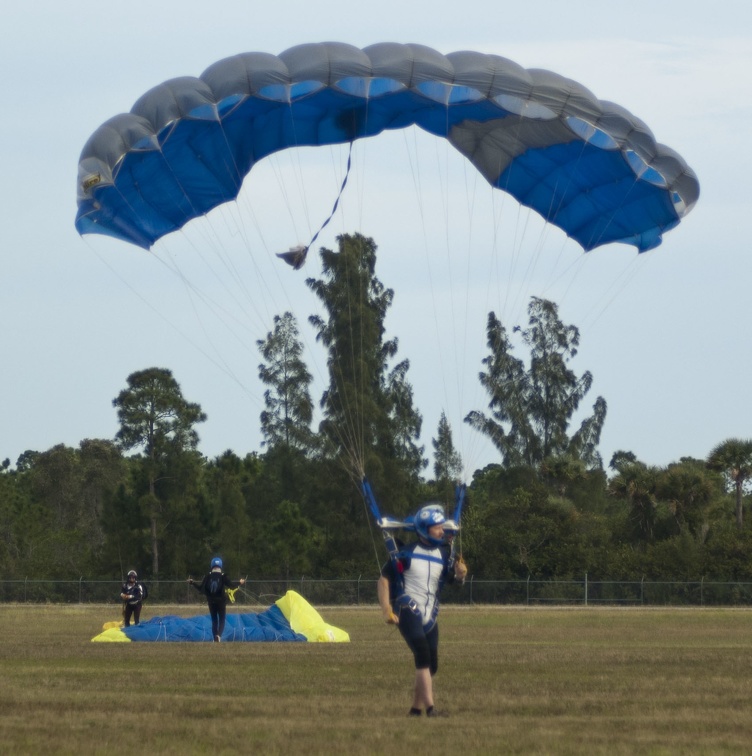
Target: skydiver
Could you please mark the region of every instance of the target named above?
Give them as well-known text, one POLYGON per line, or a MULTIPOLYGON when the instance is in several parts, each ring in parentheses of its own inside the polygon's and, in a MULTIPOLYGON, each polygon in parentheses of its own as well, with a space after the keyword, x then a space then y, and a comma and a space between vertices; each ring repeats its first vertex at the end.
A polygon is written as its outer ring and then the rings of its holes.
POLYGON ((136 626, 140 621, 140 615, 145 595, 145 591, 143 586, 138 580, 138 576, 135 570, 129 570, 127 577, 127 581, 121 585, 120 599, 124 602, 123 607, 124 627, 130 627, 132 617, 136 626))
POLYGON ((236 588, 245 584, 245 579, 231 581, 223 571, 223 560, 219 557, 214 557, 210 564, 210 572, 197 583, 192 577, 188 577, 188 583, 204 594, 206 598, 211 618, 213 641, 219 643, 221 639, 225 624, 227 599, 226 588, 236 588))
POLYGON ((445 582, 464 581, 468 570, 461 558, 456 560, 453 570, 449 568, 450 548, 445 542, 444 525, 446 521, 442 509, 430 503, 419 510, 414 519, 417 541, 401 549, 396 560, 387 562, 382 569, 377 588, 379 601, 384 619, 387 623, 396 625, 414 656, 415 672, 413 700, 408 716, 421 716, 424 708, 428 717, 441 716, 434 706, 432 680, 438 669, 438 650, 439 634, 437 620, 439 608, 439 594, 445 582))

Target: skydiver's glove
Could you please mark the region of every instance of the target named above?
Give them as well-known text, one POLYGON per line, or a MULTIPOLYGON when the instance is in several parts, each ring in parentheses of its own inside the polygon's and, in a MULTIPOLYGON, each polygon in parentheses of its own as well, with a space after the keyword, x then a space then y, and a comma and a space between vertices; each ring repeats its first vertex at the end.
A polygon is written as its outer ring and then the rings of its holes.
POLYGON ((464 581, 466 577, 468 572, 468 568, 461 555, 456 558, 454 570, 456 579, 464 581))
POLYGON ((385 615, 384 619, 387 624, 391 624, 398 625, 399 623, 399 618, 395 614, 390 608, 388 615, 389 616, 385 615))

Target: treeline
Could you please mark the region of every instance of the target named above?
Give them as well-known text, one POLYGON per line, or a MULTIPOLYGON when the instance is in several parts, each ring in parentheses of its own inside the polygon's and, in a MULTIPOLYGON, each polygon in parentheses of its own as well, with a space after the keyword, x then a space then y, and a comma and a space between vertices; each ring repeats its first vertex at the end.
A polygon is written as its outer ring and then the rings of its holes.
MULTIPOLYGON (((234 574, 263 578, 375 576, 384 549, 356 486, 340 464, 278 449, 241 458, 229 451, 212 461, 186 449, 166 460, 150 495, 144 455, 124 456, 117 444, 108 440, 84 440, 77 449, 60 445, 44 452, 23 455, 16 468, 0 475, 0 567, 5 578, 113 578, 134 567, 145 577, 179 578, 204 571, 211 556, 220 552, 234 574), (154 533, 160 561, 154 574, 154 533)), ((665 468, 651 468, 633 459, 620 459, 610 480, 603 471, 540 470, 492 465, 474 474, 462 523, 461 547, 474 575, 485 579, 578 578, 586 571, 593 579, 752 580, 752 536, 736 524, 734 495, 726 492, 723 473, 712 471, 704 460, 684 459, 665 468)), ((415 481, 405 493, 403 505, 448 497, 435 481, 415 481)), ((384 509, 392 502, 380 496, 384 509)))
MULTIPOLYGON (((419 441, 423 419, 414 404, 408 360, 397 361, 397 341, 385 339, 384 319, 394 295, 375 276, 376 247, 372 240, 356 235, 340 237, 337 251, 322 250, 323 278, 306 282, 322 301, 326 315, 310 318, 328 357, 329 384, 320 401, 324 421, 312 428, 314 404, 296 321, 291 312, 278 316, 266 338, 259 341, 259 376, 267 388, 261 421, 264 449, 241 459, 230 450, 212 460, 198 453, 199 426, 206 418, 199 404, 187 400, 169 369, 151 368, 133 373, 113 403, 121 427, 114 439, 86 439, 76 448, 60 445, 46 451, 25 451, 13 465, 5 459, 0 476, 0 567, 5 578, 114 578, 134 567, 144 579, 173 579, 202 573, 213 555, 221 553, 232 575, 272 579, 374 576, 386 553, 357 485, 366 473, 385 512, 401 517, 429 499, 451 506, 463 463, 452 442, 452 430, 443 415, 432 439, 434 463, 430 471, 419 441)), ((745 486, 752 471, 752 441, 729 439, 702 460, 685 458, 663 469, 644 465, 632 452, 619 452, 605 465, 597 450, 608 407, 600 396, 577 428, 571 420, 593 384, 589 372, 578 377, 569 367, 579 344, 579 330, 560 321, 555 303, 532 299, 527 327, 509 330, 490 312, 487 327, 489 353, 479 378, 489 397, 486 411, 472 410, 465 421, 494 442, 500 462, 473 473, 462 523, 461 548, 474 576, 487 579, 580 578, 585 571, 595 580, 752 580, 751 539, 744 522, 745 486), (515 348, 528 351, 528 360, 515 356, 515 348)))

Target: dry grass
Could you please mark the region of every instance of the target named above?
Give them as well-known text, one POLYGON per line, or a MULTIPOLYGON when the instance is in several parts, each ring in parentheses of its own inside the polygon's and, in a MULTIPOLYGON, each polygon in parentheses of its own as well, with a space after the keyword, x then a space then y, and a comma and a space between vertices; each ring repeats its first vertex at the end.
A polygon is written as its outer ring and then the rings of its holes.
MULTIPOLYGON (((0 611, 0 741, 3 753, 162 753, 363 754, 367 753, 582 754, 746 753, 752 746, 752 612, 743 610, 444 608, 441 621, 441 666, 435 685, 438 706, 452 714, 447 719, 407 719, 412 681, 411 659, 396 630, 383 625, 376 609, 322 609, 324 619, 351 632, 351 644, 90 644, 90 639, 117 611, 105 606, 1 606, 0 611)), ((168 613, 169 608, 149 606, 144 615, 168 613)))

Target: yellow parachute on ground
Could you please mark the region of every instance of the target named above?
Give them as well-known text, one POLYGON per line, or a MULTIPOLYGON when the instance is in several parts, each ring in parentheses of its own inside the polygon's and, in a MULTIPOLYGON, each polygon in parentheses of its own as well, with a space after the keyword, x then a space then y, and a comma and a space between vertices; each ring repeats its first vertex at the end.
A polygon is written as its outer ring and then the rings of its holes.
POLYGON ((276 602, 277 606, 288 620, 293 631, 304 635, 309 642, 349 642, 349 636, 347 632, 326 623, 314 608, 299 594, 291 590, 276 602))

